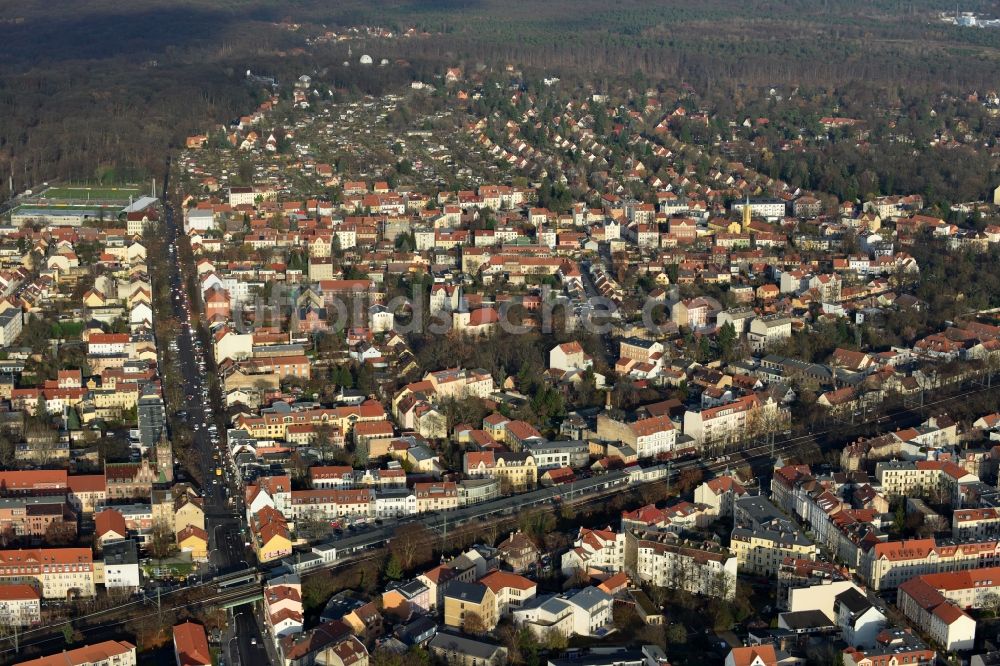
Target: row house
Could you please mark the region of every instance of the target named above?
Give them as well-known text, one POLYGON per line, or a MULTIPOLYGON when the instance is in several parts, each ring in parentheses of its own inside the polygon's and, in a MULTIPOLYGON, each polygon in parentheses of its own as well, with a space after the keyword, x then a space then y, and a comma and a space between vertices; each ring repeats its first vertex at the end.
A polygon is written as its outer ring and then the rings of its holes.
POLYGON ((884 539, 880 523, 880 515, 888 510, 888 501, 866 485, 856 491, 853 496, 863 507, 855 509, 842 500, 834 492, 808 474, 797 475, 792 467, 776 471, 772 481, 773 496, 780 496, 784 507, 808 525, 816 541, 824 545, 840 559, 853 569, 858 566, 863 544, 875 540, 884 539))
POLYGON ((368 487, 376 489, 406 488, 406 472, 401 468, 355 470, 348 466, 314 466, 309 469, 311 484, 314 489, 338 488, 343 489, 362 487, 368 487))
POLYGON ((325 424, 340 430, 345 433, 349 432, 355 423, 367 421, 381 421, 386 419, 385 411, 380 402, 369 400, 357 406, 345 406, 328 409, 313 409, 298 411, 277 411, 265 412, 258 416, 239 415, 234 424, 234 428, 245 430, 251 436, 258 439, 269 439, 286 440, 286 429, 292 425, 310 424, 320 426, 325 424))
POLYGON ((286 518, 294 521, 306 517, 321 517, 325 519, 344 516, 370 516, 373 502, 373 492, 369 489, 355 489, 351 490, 291 490, 286 518))

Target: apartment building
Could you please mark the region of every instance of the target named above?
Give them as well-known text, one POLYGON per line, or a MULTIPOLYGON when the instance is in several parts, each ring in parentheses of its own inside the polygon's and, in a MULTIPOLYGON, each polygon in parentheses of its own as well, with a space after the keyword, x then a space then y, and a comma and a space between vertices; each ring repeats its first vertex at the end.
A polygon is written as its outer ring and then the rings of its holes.
POLYGON ((953 512, 952 523, 952 537, 958 539, 980 539, 1000 537, 1000 509, 989 507, 987 508, 957 509, 953 512))
POLYGON ((756 353, 761 353, 786 340, 791 337, 793 319, 787 317, 775 315, 776 316, 754 318, 750 323, 747 335, 747 339, 752 350, 756 353))
POLYGON ((503 431, 503 441, 513 452, 522 452, 525 446, 531 443, 542 442, 544 439, 534 426, 524 421, 516 420, 512 420, 504 424, 503 431))
POLYGON ((707 506, 709 514, 718 517, 728 517, 733 515, 734 509, 734 504, 736 500, 747 495, 746 489, 731 476, 719 476, 704 482, 695 490, 694 499, 696 503, 707 506))
POLYGON ((755 573, 759 575, 776 576, 785 558, 815 560, 818 553, 818 547, 804 535, 795 522, 787 518, 770 502, 762 497, 748 496, 734 502, 734 515, 735 527, 732 534, 730 547, 737 559, 740 571, 755 573))
POLYGON ((420 513, 432 511, 444 511, 456 509, 459 505, 459 494, 456 482, 428 482, 424 483, 414 483, 413 492, 416 498, 416 511, 420 513))
POLYGON ((444 607, 444 622, 446 626, 457 628, 469 633, 477 633, 491 630, 496 627, 498 620, 496 595, 487 585, 480 583, 453 582, 444 593, 443 599, 444 607))
POLYGON ((559 595, 548 594, 536 597, 513 611, 515 626, 527 628, 538 640, 543 641, 555 634, 566 636, 576 635, 602 637, 607 633, 612 621, 612 596, 596 587, 587 587, 573 594, 559 595))
POLYGON ((483 584, 493 592, 496 604, 496 617, 501 618, 508 616, 514 609, 519 608, 536 596, 537 586, 535 582, 523 576, 509 572, 501 571, 494 569, 480 579, 479 583, 483 584))
POLYGON ((632 447, 638 459, 649 459, 672 451, 676 443, 677 432, 669 416, 664 415, 651 417, 632 422, 623 422, 601 413, 597 420, 597 434, 599 438, 610 441, 620 441, 624 444, 632 447))
POLYGON ((12 345, 21 333, 23 325, 23 314, 20 308, 11 308, 0 313, 0 347, 7 347, 12 345))
POLYGON ((915 576, 956 571, 969 568, 991 567, 1000 566, 1000 542, 992 540, 938 543, 931 538, 876 543, 861 554, 858 573, 871 588, 879 590, 898 588, 902 583, 915 576))
POLYGON ((369 487, 379 489, 397 489, 406 487, 406 472, 400 467, 395 468, 356 470, 349 466, 314 466, 309 469, 310 478, 314 489, 369 487))
POLYGON ((531 441, 524 445, 523 451, 530 454, 534 459, 539 472, 550 469, 566 467, 576 469, 586 466, 590 459, 589 444, 585 441, 580 440, 570 441, 543 441, 531 441))
POLYGON ((283 636, 302 633, 303 623, 303 612, 301 582, 297 575, 290 574, 267 581, 264 592, 264 601, 266 608, 266 622, 271 636, 277 639, 283 636))
POLYGON ((530 454, 525 452, 516 453, 503 451, 486 450, 488 451, 466 452, 463 459, 463 470, 466 475, 471 478, 494 477, 499 479, 502 485, 512 490, 524 490, 532 488, 537 484, 538 470, 534 457, 530 454))
POLYGON ((67 498, 74 510, 79 513, 88 514, 93 513, 96 507, 104 503, 107 498, 107 482, 104 474, 90 474, 86 475, 74 475, 67 478, 68 491, 67 498))
POLYGON ((407 582, 392 583, 382 592, 381 599, 383 612, 394 617, 405 620, 418 613, 425 613, 437 606, 432 601, 432 592, 426 583, 419 579, 415 579, 407 582))
POLYGON ((622 570, 625 562, 625 533, 580 527, 577 537, 572 548, 562 555, 561 569, 564 576, 572 576, 580 571, 586 574, 596 571, 607 573, 616 573, 622 570))
POLYGON ((276 560, 291 554, 292 550, 292 544, 291 537, 286 520, 277 510, 269 506, 265 506, 254 516, 250 526, 254 537, 253 541, 259 563, 276 560))
POLYGON ((732 204, 732 212, 742 215, 745 207, 749 207, 750 213, 753 217, 759 217, 771 220, 781 219, 785 216, 787 208, 786 202, 782 199, 760 198, 741 201, 737 201, 732 204))
POLYGON ((66 599, 72 597, 89 597, 95 595, 95 570, 92 551, 88 548, 41 548, 35 549, 0 550, 0 580, 5 584, 27 583, 40 588, 44 599, 66 599))
POLYGON ((585 353, 579 342, 574 341, 554 346, 549 353, 549 368, 567 371, 574 370, 578 370, 582 371, 593 367, 593 358, 589 355, 585 353))
POLYGON ((137 659, 135 646, 125 641, 109 641, 91 644, 47 656, 25 661, 19 662, 18 666, 136 666, 137 659))
POLYGON ((4 626, 28 626, 40 622, 40 615, 41 597, 38 591, 28 583, 0 585, 0 622, 4 626))
POLYGON ((328 490, 291 490, 288 510, 284 513, 286 518, 293 521, 310 516, 326 519, 342 516, 357 516, 366 517, 371 515, 374 493, 371 489, 361 488, 362 489, 328 490))
POLYGON ((379 402, 370 400, 356 406, 345 406, 328 409, 312 409, 299 411, 279 410, 265 412, 258 416, 238 415, 233 428, 245 430, 253 438, 265 440, 287 440, 287 428, 293 425, 310 424, 316 426, 328 425, 339 430, 343 433, 348 433, 356 422, 386 420, 385 410, 379 402))
POLYGON ((991 568, 916 576, 901 584, 897 591, 897 606, 916 626, 949 651, 973 649, 975 642, 976 622, 965 609, 982 607, 987 598, 994 596, 1000 591, 1000 570, 996 566, 991 568))
POLYGON ((625 540, 625 568, 634 579, 658 586, 684 590, 691 593, 731 600, 735 598, 738 562, 736 557, 728 551, 709 542, 695 542, 681 539, 673 533, 652 531, 638 532, 628 531, 625 540))
POLYGON ((656 355, 662 355, 665 350, 661 342, 632 337, 620 340, 619 353, 620 358, 632 359, 639 363, 648 363, 656 355))
POLYGON ((212 666, 213 660, 208 643, 207 635, 204 626, 190 621, 173 626, 173 645, 176 664, 180 666, 212 666))
POLYGON ((70 478, 65 470, 13 470, 0 472, 0 494, 6 497, 22 495, 57 495, 65 491, 68 487, 70 478))
POLYGON ((685 412, 683 424, 684 434, 694 439, 695 443, 701 447, 731 444, 769 427, 776 427, 788 417, 787 411, 768 397, 762 398, 754 393, 723 405, 702 410, 685 412))
MULTIPOLYGON (((374 490, 373 495, 374 499, 371 510, 371 516, 378 519, 395 518, 418 514, 417 495, 406 488, 387 488, 374 490)), ((459 494, 459 503, 461 503, 461 494, 459 494)))
POLYGON ((887 495, 896 497, 917 496, 930 493, 940 493, 952 501, 959 497, 962 486, 979 482, 978 478, 953 462, 947 461, 919 460, 917 461, 891 461, 876 464, 876 477, 887 495))
POLYGON ((730 548, 736 556, 740 571, 770 576, 776 575, 781 564, 786 558, 815 559, 818 551, 816 545, 810 541, 798 530, 788 531, 781 529, 753 528, 735 528, 732 533, 730 548))
POLYGON ((870 648, 849 647, 842 651, 843 666, 894 666, 907 664, 911 666, 931 666, 936 663, 936 652, 928 647, 925 643, 907 629, 892 628, 880 632, 875 646, 870 648))
POLYGON ((77 531, 77 517, 71 509, 64 496, 36 496, 32 497, 0 498, 0 532, 22 537, 50 538, 54 536, 71 540, 75 538, 77 531))
POLYGON ((482 369, 467 370, 462 368, 451 369, 428 373, 423 377, 423 381, 428 381, 438 397, 460 399, 468 397, 487 398, 494 390, 494 384, 492 376, 486 371, 482 369))

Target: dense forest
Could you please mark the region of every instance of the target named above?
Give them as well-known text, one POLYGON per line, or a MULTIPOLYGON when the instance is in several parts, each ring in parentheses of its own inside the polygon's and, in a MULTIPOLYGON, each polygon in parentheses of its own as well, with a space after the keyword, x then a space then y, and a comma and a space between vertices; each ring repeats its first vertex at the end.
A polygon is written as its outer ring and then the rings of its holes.
MULTIPOLYGON (((1000 71, 1000 42, 995 31, 956 28, 937 21, 936 13, 955 9, 941 0, 707 0, 700 2, 626 0, 612 5, 594 0, 399 0, 392 2, 293 0, 148 0, 142 3, 96 0, 83 4, 66 0, 2 1, 0 7, 0 197, 5 196, 9 172, 17 190, 51 178, 130 178, 158 171, 166 151, 186 135, 245 112, 260 92, 246 85, 245 69, 268 73, 286 81, 304 72, 324 72, 330 86, 376 93, 385 86, 442 72, 448 66, 500 68, 509 63, 531 74, 586 77, 599 90, 623 82, 681 85, 715 99, 739 96, 748 86, 801 85, 848 88, 857 83, 957 92, 995 87, 1000 71), (365 46, 396 63, 390 75, 340 67, 348 48, 343 43, 307 44, 309 38, 359 24, 399 31, 414 27, 422 36, 404 39, 369 39, 365 46)), ((994 3, 973 0, 961 8, 991 13, 994 3)))

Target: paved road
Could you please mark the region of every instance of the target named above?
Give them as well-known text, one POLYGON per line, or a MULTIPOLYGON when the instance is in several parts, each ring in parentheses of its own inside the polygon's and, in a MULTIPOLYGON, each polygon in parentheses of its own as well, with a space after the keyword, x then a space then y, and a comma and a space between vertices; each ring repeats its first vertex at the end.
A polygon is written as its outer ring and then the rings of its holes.
MULTIPOLYGON (((204 377, 209 361, 192 325, 191 316, 199 305, 190 302, 177 241, 182 233, 177 217, 169 202, 169 162, 163 185, 166 241, 170 249, 169 276, 174 317, 183 322, 178 335, 176 358, 180 368, 187 413, 185 420, 194 430, 194 444, 199 454, 204 481, 206 529, 209 535, 210 565, 219 574, 257 565, 253 554, 246 546, 245 528, 239 514, 242 504, 241 493, 235 475, 228 470, 224 427, 211 405, 204 377), (213 442, 209 427, 214 424, 218 428, 217 443, 213 442)), ((236 647, 237 653, 230 653, 230 662, 250 666, 272 663, 262 645, 263 641, 254 606, 242 605, 235 610, 235 635, 226 650, 236 647)))
MULTIPOLYGON (((246 548, 238 508, 238 495, 229 475, 216 476, 215 469, 225 466, 223 444, 213 444, 208 427, 217 420, 207 396, 207 388, 204 382, 205 355, 190 325, 190 313, 196 304, 189 304, 177 241, 182 231, 166 196, 164 200, 166 241, 170 249, 169 276, 174 317, 182 323, 176 343, 178 351, 175 355, 183 382, 183 392, 186 397, 186 422, 192 427, 196 449, 199 453, 205 482, 204 491, 206 521, 212 565, 221 573, 246 567, 252 564, 252 555, 246 548), (231 495, 234 503, 227 503, 231 495)), ((164 181, 163 193, 169 192, 169 172, 164 181)), ((221 428, 219 438, 225 437, 221 428)))
POLYGON ((254 614, 248 606, 240 606, 234 611, 232 634, 227 640, 225 648, 229 656, 229 663, 235 666, 256 666, 272 662, 264 647, 262 635, 254 614))

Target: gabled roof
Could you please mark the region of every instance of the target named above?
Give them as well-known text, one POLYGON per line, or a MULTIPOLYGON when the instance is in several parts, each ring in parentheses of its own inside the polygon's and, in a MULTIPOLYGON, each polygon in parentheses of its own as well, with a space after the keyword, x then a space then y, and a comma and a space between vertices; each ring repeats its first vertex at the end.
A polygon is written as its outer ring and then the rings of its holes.
POLYGON ((528 578, 514 573, 496 570, 492 570, 479 580, 480 583, 491 589, 494 593, 498 593, 502 588, 511 588, 524 591, 536 588, 536 583, 528 578))
POLYGON ((733 648, 730 654, 734 666, 776 666, 778 662, 776 652, 774 646, 768 644, 758 646, 733 648))
POLYGON ((118 641, 111 640, 88 645, 56 654, 21 662, 19 666, 76 666, 82 664, 105 663, 116 657, 135 651, 135 646, 125 641, 118 641))
POLYGON ((99 539, 108 534, 116 534, 124 538, 127 534, 127 528, 124 516, 119 511, 109 508, 98 513, 94 516, 95 526, 95 533, 99 539))
POLYGON ((203 626, 189 621, 173 627, 173 638, 176 658, 179 666, 212 666, 212 657, 208 647, 207 637, 203 626))

